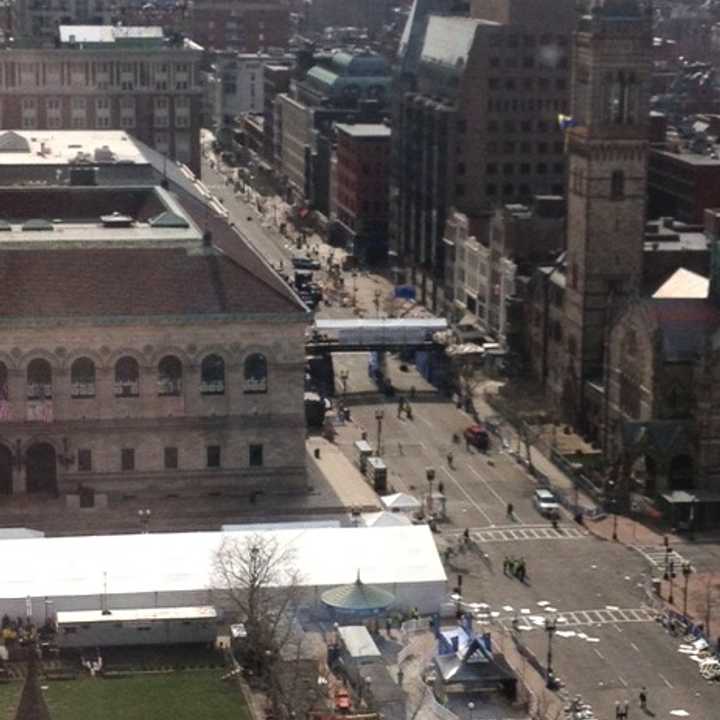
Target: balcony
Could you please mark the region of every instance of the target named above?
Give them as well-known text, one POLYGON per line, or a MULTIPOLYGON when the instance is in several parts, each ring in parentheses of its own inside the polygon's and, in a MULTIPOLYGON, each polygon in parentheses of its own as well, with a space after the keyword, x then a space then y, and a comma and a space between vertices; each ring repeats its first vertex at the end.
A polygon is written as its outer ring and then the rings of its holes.
POLYGON ((96 394, 95 383, 93 382, 73 382, 71 385, 71 397, 75 399, 90 398, 94 398, 96 394))
POLYGON ((122 382, 115 382, 114 387, 115 397, 139 397, 139 381, 124 381, 122 382))
POLYGON ((52 398, 52 384, 36 383, 29 383, 27 386, 27 400, 43 400, 52 398))
POLYGON ((53 422, 53 404, 51 400, 30 400, 26 406, 26 420, 29 422, 42 422, 49 423, 53 422))
POLYGON ((182 379, 164 378, 158 379, 158 396, 177 396, 181 395, 182 389, 182 379))
POLYGON ((203 381, 200 385, 201 394, 206 395, 220 395, 224 394, 225 390, 225 385, 224 381, 203 381))

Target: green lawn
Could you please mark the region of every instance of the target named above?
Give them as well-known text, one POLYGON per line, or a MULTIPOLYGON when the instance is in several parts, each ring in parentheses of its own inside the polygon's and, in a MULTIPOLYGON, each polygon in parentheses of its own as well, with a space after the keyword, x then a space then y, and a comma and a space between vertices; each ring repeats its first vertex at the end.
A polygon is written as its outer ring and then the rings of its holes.
POLYGON ((20 679, 7 683, 0 684, 0 720, 14 720, 17 710, 24 683, 24 679, 20 679))
POLYGON ((96 720, 203 720, 208 717, 217 720, 249 720, 250 716, 244 703, 239 689, 233 682, 227 683, 220 680, 221 670, 178 671, 167 675, 136 676, 120 679, 108 679, 83 677, 74 681, 60 681, 44 683, 49 687, 44 693, 52 720, 76 720, 81 717, 96 720))

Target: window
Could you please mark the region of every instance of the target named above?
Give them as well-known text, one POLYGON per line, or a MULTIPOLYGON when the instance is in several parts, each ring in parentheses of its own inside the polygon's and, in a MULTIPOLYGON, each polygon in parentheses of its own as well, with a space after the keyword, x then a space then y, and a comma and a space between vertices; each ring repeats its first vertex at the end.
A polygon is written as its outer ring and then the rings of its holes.
POLYGON ((218 445, 212 445, 206 447, 206 459, 208 468, 221 468, 221 447, 218 445))
POLYGON ((486 195, 488 196, 492 196, 496 195, 497 191, 496 185, 492 184, 488 184, 486 187, 486 195))
POLYGON ((132 448, 123 448, 121 451, 121 467, 122 471, 133 471, 135 468, 135 450, 132 448))
POLYGON ((27 369, 27 399, 32 400, 52 399, 52 369, 50 365, 46 360, 37 358, 30 362, 27 369))
POLYGON ((182 391, 182 365, 179 359, 174 356, 167 356, 162 358, 158 366, 158 396, 179 396, 182 391))
POLYGON ((78 449, 78 470, 82 472, 92 472, 92 455, 91 450, 87 449, 78 449))
POLYGON ((0 361, 0 416, 3 416, 3 411, 7 409, 1 405, 9 400, 8 372, 6 365, 0 361))
POLYGON ((71 370, 71 398, 90 398, 95 397, 95 366, 92 360, 88 358, 79 358, 72 363, 71 370))
POLYGON ((259 467, 263 466, 263 444, 250 444, 249 449, 249 465, 252 467, 259 467))
POLYGON ((139 365, 136 359, 129 356, 124 356, 118 360, 115 366, 115 397, 139 397, 139 365))
POLYGON ((503 166, 503 173, 506 175, 510 175, 514 174, 514 172, 515 168, 513 163, 505 163, 503 166))
POLYGON ((244 364, 244 391, 247 393, 263 393, 267 391, 267 362, 265 356, 259 353, 255 353, 247 357, 244 364))
POLYGON ((529 163, 522 163, 520 166, 520 172, 522 175, 526 175, 530 174, 531 170, 531 167, 529 163))
POLYGON ((547 170, 547 165, 544 163, 538 163, 536 167, 537 173, 540 174, 546 174, 547 170))
POLYGON ((164 469, 178 469, 178 447, 164 447, 164 469))
POLYGON ((612 200, 618 200, 624 198, 625 190, 624 173, 620 170, 614 170, 611 176, 611 189, 610 196, 612 200))
POLYGON ((204 395, 213 395, 224 394, 225 390, 225 367, 223 358, 215 354, 207 355, 202 361, 201 366, 201 393, 204 395))

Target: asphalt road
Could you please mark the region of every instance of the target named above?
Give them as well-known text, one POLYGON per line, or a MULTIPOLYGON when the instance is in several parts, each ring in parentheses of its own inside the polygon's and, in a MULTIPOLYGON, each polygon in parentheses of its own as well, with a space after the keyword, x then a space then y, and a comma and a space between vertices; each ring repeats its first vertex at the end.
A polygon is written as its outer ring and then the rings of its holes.
MULTIPOLYGON (((581 529, 565 514, 557 533, 531 504, 535 485, 522 467, 496 446, 487 456, 452 443, 452 433, 460 433, 472 420, 442 398, 436 397, 429 402, 415 401, 413 421, 397 417, 397 399, 384 402, 381 441, 393 488, 421 495, 427 491, 426 467, 436 468, 434 490, 443 482, 449 519, 438 535, 438 547, 458 546, 465 528, 470 529, 474 548, 451 558, 446 567, 451 581, 462 575, 462 592, 465 602, 487 602, 498 616, 495 620, 511 628, 516 617, 518 642, 529 648, 545 668, 548 643, 542 620, 550 612, 561 619, 553 643, 553 666, 570 696, 580 695, 593 706, 598 718, 612 718, 614 703, 627 698, 631 703, 630 719, 644 717, 673 718, 673 711, 685 711, 689 720, 709 720, 717 716, 718 687, 702 680, 693 661, 677 651, 679 641, 669 636, 644 607, 651 566, 637 549, 598 539, 581 529), (504 557, 524 557, 529 571, 526 584, 503 574, 504 557), (644 714, 637 705, 638 690, 644 685, 648 691, 650 713, 644 714), (514 504, 514 519, 507 517, 508 502, 514 504), (447 452, 453 451, 452 467, 447 460, 447 452)), ((293 254, 288 242, 270 227, 264 227, 257 209, 237 197, 221 176, 204 162, 203 180, 223 202, 242 233, 272 263, 287 262, 293 254)), ((353 422, 342 430, 337 443, 352 458, 352 443, 365 428, 373 445, 377 443, 376 403, 352 404, 353 422)), ((720 552, 716 545, 683 546, 682 553, 696 565, 717 567, 720 552)), ((359 353, 336 359, 336 372, 343 366, 356 378, 367 374, 367 357, 359 353)), ((342 317, 350 313, 347 308, 324 309, 323 314, 342 317)))
POLYGON ((226 177, 215 168, 211 168, 209 159, 203 156, 202 163, 202 179, 204 184, 217 198, 221 200, 242 235, 273 265, 277 265, 282 261, 287 266, 289 260, 292 256, 292 252, 286 239, 273 229, 254 203, 246 201, 241 194, 236 194, 232 185, 226 185, 226 177))
MULTIPOLYGON (((385 402, 381 441, 391 483, 396 489, 423 494, 427 491, 425 467, 436 468, 436 481, 442 481, 448 500, 449 523, 442 525, 438 538, 438 547, 459 546, 464 528, 469 528, 478 548, 455 555, 446 566, 452 585, 459 573, 463 576, 462 595, 466 602, 487 602, 509 629, 516 615, 520 621, 519 642, 531 649, 542 666, 546 666, 547 637, 542 625, 548 607, 567 622, 560 622, 553 643, 553 665, 571 697, 579 694, 591 704, 599 718, 611 718, 615 701, 627 699, 635 706, 630 717, 644 717, 636 702, 641 686, 648 688, 650 710, 659 718, 672 718, 672 710, 685 710, 691 720, 708 720, 715 716, 720 688, 701 679, 694 662, 677 650, 679 641, 671 638, 644 605, 651 566, 637 549, 595 538, 564 515, 558 533, 538 514, 532 503, 535 483, 511 457, 495 448, 488 456, 452 444, 451 437, 470 423, 470 418, 448 402, 414 402, 414 420, 397 419, 397 401, 385 402), (503 573, 504 557, 525 557, 529 575, 525 584, 503 573), (515 506, 515 520, 509 520, 505 512, 509 501, 515 506), (446 455, 453 448, 453 468, 448 467, 446 455)), ((354 424, 341 434, 340 445, 351 456, 353 435, 366 428, 372 445, 377 443, 376 405, 352 405, 354 424)), ((341 358, 358 372, 364 359, 341 358)), ((714 557, 708 546, 696 550, 709 558, 714 557)))

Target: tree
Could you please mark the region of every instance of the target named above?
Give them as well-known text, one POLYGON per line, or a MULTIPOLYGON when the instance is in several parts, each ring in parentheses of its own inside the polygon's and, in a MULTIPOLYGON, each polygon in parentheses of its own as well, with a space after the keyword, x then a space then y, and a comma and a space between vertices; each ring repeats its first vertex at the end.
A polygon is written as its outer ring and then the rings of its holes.
POLYGON ((469 400, 473 402, 475 392, 484 380, 484 377, 475 363, 465 360, 466 361, 458 360, 455 366, 455 382, 462 406, 469 400))
POLYGON ((256 535, 240 540, 225 538, 215 556, 213 564, 213 586, 236 611, 240 621, 244 623, 247 635, 239 650, 239 661, 244 667, 260 677, 269 679, 282 651, 293 639, 293 615, 300 596, 299 574, 294 565, 294 555, 292 550, 280 546, 275 539, 256 535))

